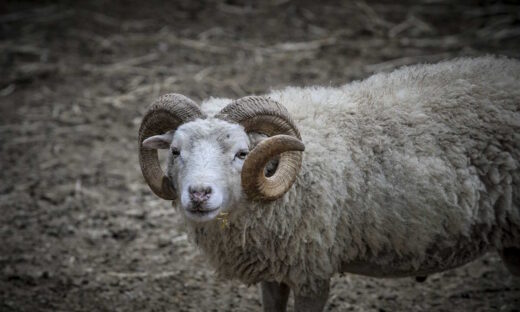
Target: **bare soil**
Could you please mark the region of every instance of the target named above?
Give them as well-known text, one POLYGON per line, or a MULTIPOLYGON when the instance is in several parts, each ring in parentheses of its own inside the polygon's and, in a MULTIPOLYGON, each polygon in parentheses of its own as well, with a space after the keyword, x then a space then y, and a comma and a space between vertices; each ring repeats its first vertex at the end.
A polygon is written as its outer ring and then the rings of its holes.
MULTIPOLYGON (((260 311, 261 305, 258 290, 233 281, 217 280, 203 255, 187 239, 182 227, 182 218, 168 203, 154 196, 143 181, 137 162, 136 139, 139 122, 148 104, 162 93, 179 92, 199 101, 210 96, 235 98, 289 85, 338 85, 407 64, 436 61, 453 57, 492 54, 520 57, 520 6, 518 2, 429 0, 415 1, 296 1, 286 0, 256 1, 95 1, 6 1, 0 5, 0 311, 260 311)), ((490 254, 466 266, 430 277, 422 284, 410 279, 378 279, 350 275, 334 278, 326 311, 518 311, 520 306, 520 282, 508 273, 496 254, 490 254)))

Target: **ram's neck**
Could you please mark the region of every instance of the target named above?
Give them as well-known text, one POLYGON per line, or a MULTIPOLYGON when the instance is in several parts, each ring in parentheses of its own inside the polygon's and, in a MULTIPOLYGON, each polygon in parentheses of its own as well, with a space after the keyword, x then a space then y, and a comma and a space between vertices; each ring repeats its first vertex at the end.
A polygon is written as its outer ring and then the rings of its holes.
POLYGON ((212 265, 221 276, 228 278, 234 278, 249 284, 255 283, 261 280, 283 281, 297 288, 301 285, 307 285, 312 288, 313 280, 328 278, 338 269, 340 263, 334 261, 331 255, 335 253, 335 241, 336 235, 333 229, 333 223, 334 213, 330 213, 323 209, 307 209, 302 200, 298 195, 298 190, 294 189, 288 192, 281 200, 268 204, 253 204, 249 206, 237 207, 228 215, 227 223, 216 220, 202 224, 190 224, 190 233, 195 242, 203 251, 212 265), (305 272, 294 272, 295 268, 308 270, 312 275, 305 272))

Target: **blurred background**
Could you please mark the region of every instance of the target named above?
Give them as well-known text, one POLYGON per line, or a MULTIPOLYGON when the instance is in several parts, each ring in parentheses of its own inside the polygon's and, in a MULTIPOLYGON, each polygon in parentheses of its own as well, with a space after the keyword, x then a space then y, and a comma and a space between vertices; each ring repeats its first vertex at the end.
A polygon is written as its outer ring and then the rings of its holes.
MULTIPOLYGON (((138 166, 136 137, 140 119, 148 104, 159 95, 170 92, 182 93, 198 101, 212 96, 235 98, 250 94, 260 94, 283 86, 339 85, 408 64, 438 61, 455 57, 494 54, 518 58, 520 54, 520 4, 516 1, 464 1, 442 0, 398 1, 298 1, 294 0, 246 1, 155 1, 1 1, 0 9, 0 311, 258 311, 262 308, 257 287, 247 287, 237 282, 218 280, 200 252, 189 241, 183 231, 181 216, 168 203, 155 197, 144 183, 138 166)), ((511 277, 494 253, 464 267, 432 276, 424 283, 417 283, 412 279, 378 279, 349 275, 335 278, 326 311, 517 311, 520 306, 520 282, 511 277)))

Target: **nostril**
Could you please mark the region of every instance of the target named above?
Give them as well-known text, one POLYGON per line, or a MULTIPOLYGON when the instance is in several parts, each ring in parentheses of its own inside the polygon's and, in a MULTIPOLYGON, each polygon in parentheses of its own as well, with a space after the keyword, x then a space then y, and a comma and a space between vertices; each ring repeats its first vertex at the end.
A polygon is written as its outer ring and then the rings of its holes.
POLYGON ((189 186, 188 190, 190 194, 190 199, 195 202, 203 202, 207 200, 208 200, 211 195, 213 189, 209 186, 189 186))
POLYGON ((191 194, 198 193, 207 194, 211 194, 212 192, 212 188, 209 186, 190 186, 188 189, 189 193, 191 194))

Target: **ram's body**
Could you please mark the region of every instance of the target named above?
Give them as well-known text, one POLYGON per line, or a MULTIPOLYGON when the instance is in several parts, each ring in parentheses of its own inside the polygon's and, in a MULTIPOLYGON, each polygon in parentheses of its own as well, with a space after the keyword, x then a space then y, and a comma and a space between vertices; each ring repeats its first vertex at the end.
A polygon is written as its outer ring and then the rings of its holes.
MULTIPOLYGON (((281 199, 271 202, 246 202, 232 209, 226 227, 217 221, 203 223, 189 222, 193 238, 222 276, 241 280, 248 284, 264 281, 284 282, 300 293, 312 292, 336 272, 349 272, 388 277, 426 274, 461 265, 492 249, 520 246, 520 62, 512 60, 487 57, 407 67, 388 74, 381 74, 337 88, 289 88, 266 95, 285 106, 292 116, 306 145, 302 169, 292 188, 281 199)), ((231 101, 223 99, 211 99, 202 104, 202 110, 211 115, 231 101)))

